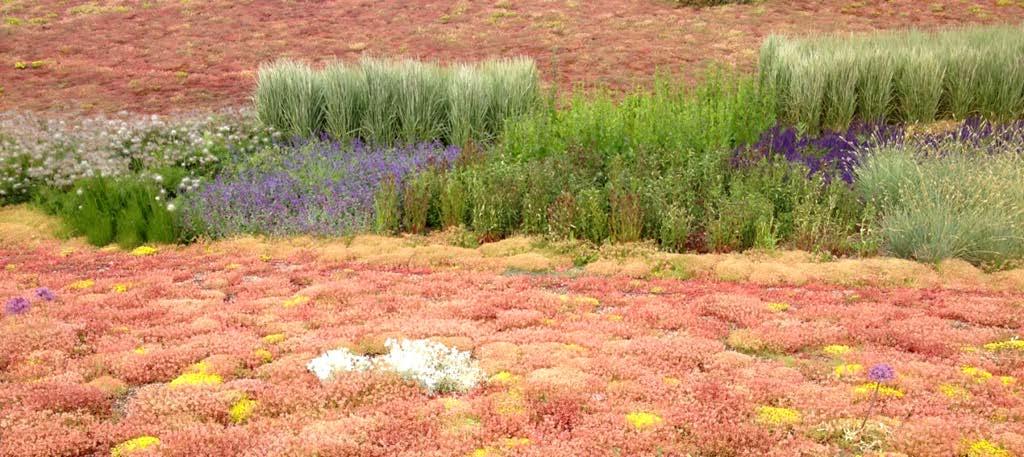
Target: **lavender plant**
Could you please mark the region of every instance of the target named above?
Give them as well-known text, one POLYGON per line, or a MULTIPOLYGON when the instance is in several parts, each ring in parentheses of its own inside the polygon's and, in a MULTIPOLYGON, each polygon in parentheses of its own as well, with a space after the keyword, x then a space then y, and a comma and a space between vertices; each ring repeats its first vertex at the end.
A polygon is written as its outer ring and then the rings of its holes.
POLYGON ((374 197, 383 181, 393 179, 399 184, 414 172, 430 167, 449 168, 461 153, 457 147, 445 147, 437 143, 423 143, 400 147, 370 147, 359 141, 348 144, 325 141, 314 141, 271 148, 229 167, 227 171, 183 198, 181 212, 183 225, 194 234, 216 238, 239 234, 289 235, 304 234, 328 236, 346 234, 372 229, 374 218, 374 197))
POLYGON ((807 135, 799 133, 795 128, 777 125, 763 133, 756 143, 735 150, 732 160, 733 165, 739 167, 748 167, 763 160, 780 157, 790 162, 805 165, 808 171, 808 177, 819 177, 827 182, 837 177, 848 183, 852 183, 855 176, 854 170, 859 161, 859 154, 867 148, 903 143, 906 137, 903 127, 883 124, 855 123, 843 131, 826 131, 817 135, 807 135))

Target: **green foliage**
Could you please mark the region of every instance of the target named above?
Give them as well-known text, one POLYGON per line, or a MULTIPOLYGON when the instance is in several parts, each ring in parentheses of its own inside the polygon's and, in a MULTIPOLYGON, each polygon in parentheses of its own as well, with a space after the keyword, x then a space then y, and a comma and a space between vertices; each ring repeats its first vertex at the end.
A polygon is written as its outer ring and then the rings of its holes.
POLYGON ((173 207, 168 205, 165 197, 169 194, 154 182, 132 177, 113 178, 98 177, 78 180, 71 191, 62 191, 47 187, 36 196, 36 204, 49 213, 58 216, 70 230, 72 235, 83 235, 91 245, 102 246, 115 243, 127 249, 146 243, 173 243, 179 241, 181 233, 173 207))
POLYGON ((494 162, 468 170, 467 177, 470 218, 472 229, 484 240, 496 240, 512 234, 520 225, 522 218, 521 208, 522 192, 522 181, 519 166, 498 162, 494 162))
POLYGON ((417 234, 424 233, 428 225, 431 209, 437 207, 436 203, 432 203, 432 198, 436 194, 437 174, 429 170, 417 174, 408 179, 404 187, 401 197, 402 226, 405 231, 417 234))
POLYGON ((311 136, 324 130, 323 125, 325 104, 324 89, 324 79, 307 65, 289 60, 281 60, 272 65, 262 65, 259 69, 256 88, 253 98, 259 120, 265 124, 283 132, 295 135, 311 136))
POLYGON ((855 116, 865 120, 926 122, 949 117, 961 119, 971 115, 980 115, 999 120, 1014 118, 1024 112, 1024 30, 1019 26, 987 26, 953 29, 930 33, 911 30, 879 33, 861 36, 831 36, 800 39, 770 36, 762 46, 759 64, 762 85, 776 96, 778 114, 786 122, 805 126, 811 132, 823 126, 838 129, 846 128, 855 116))
POLYGON ((374 196, 374 232, 381 234, 390 234, 398 232, 401 223, 400 202, 398 185, 393 178, 383 180, 374 196))
POLYGON ((949 258, 959 258, 988 269, 999 269, 1019 264, 1024 257, 1024 205, 1024 160, 1019 147, 996 147, 1002 152, 992 153, 989 148, 974 146, 968 142, 944 144, 934 151, 926 152, 915 146, 881 149, 872 154, 858 170, 857 189, 865 199, 878 206, 880 213, 875 221, 885 250, 896 256, 934 263, 949 258))
POLYGON ((756 80, 719 71, 708 73, 705 82, 692 89, 659 76, 651 90, 635 91, 616 103, 614 94, 604 91, 575 94, 565 109, 554 109, 554 102, 549 102, 548 109, 536 111, 530 115, 509 120, 498 149, 508 160, 525 160, 559 155, 574 149, 586 149, 606 159, 618 155, 629 161, 641 153, 669 161, 682 162, 751 142, 774 122, 773 103, 759 87, 756 80))
POLYGON ((440 176, 437 188, 439 195, 439 220, 441 228, 457 227, 463 225, 467 219, 468 199, 468 193, 466 185, 461 174, 453 173, 447 173, 440 176))
POLYGON ((329 64, 321 71, 314 71, 307 65, 285 60, 260 68, 254 100, 260 121, 288 134, 311 137, 325 131, 338 139, 361 138, 369 142, 382 144, 407 143, 429 140, 442 140, 450 144, 463 145, 470 141, 490 141, 502 130, 506 119, 528 113, 538 106, 539 96, 538 74, 533 60, 525 58, 491 60, 476 64, 461 64, 449 67, 409 59, 399 60, 364 58, 355 65, 340 63, 329 64))

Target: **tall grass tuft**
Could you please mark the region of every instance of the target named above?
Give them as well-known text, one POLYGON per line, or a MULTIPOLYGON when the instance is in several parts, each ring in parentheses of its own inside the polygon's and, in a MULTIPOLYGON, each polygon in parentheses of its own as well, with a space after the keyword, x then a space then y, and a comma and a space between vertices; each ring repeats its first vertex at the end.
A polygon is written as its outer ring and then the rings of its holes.
POLYGON ((407 59, 399 60, 364 57, 357 64, 333 63, 316 72, 307 65, 286 60, 261 67, 254 99, 260 120, 288 134, 309 137, 324 133, 341 140, 359 138, 371 143, 386 145, 438 140, 461 146, 471 141, 484 142, 493 140, 504 126, 507 119, 531 112, 539 106, 539 76, 534 62, 527 58, 496 59, 474 64, 447 66, 407 59))
POLYGON ((959 258, 988 269, 998 269, 1018 265, 1024 258, 1024 148, 1019 147, 1022 136, 1018 135, 1007 142, 993 145, 971 141, 945 142, 930 146, 906 146, 882 148, 870 155, 858 169, 857 189, 863 198, 880 209, 880 218, 876 221, 886 250, 894 255, 933 263, 948 258, 959 258))
POLYGON ((282 60, 270 65, 262 65, 258 73, 257 84, 253 98, 259 120, 265 124, 285 133, 303 136, 312 136, 324 130, 324 92, 323 79, 319 73, 313 71, 308 65, 288 60, 282 60))
POLYGON ((488 114, 491 103, 491 87, 484 75, 468 65, 460 65, 452 70, 451 81, 448 87, 448 93, 450 130, 449 139, 452 144, 462 145, 471 140, 486 140, 490 136, 487 130, 488 124, 488 114))
POLYGON ((1024 112, 1024 27, 1004 25, 960 28, 928 33, 914 30, 897 31, 855 36, 833 36, 798 38, 771 36, 762 45, 759 66, 762 85, 776 96, 776 112, 788 123, 804 125, 813 130, 820 125, 836 129, 846 128, 856 116, 868 122, 889 121, 928 122, 945 118, 961 119, 977 113, 998 121, 1012 118, 1024 112))
POLYGON ((346 141, 361 136, 362 128, 360 117, 368 108, 368 88, 367 81, 361 67, 356 67, 341 63, 334 63, 327 66, 322 73, 324 92, 324 127, 327 133, 336 139, 346 141))

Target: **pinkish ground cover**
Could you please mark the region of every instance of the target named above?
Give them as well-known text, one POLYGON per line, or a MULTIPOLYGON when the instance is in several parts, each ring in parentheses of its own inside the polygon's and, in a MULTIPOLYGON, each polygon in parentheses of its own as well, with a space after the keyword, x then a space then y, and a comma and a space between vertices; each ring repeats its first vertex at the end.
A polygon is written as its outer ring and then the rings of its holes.
POLYGON ((499 456, 504 455, 875 455, 885 451, 917 456, 1024 456, 1024 345, 1012 339, 1024 332, 1024 295, 1010 292, 884 288, 845 288, 813 284, 771 287, 700 280, 637 279, 550 274, 523 275, 441 269, 399 269, 323 260, 303 253, 278 258, 238 249, 225 252, 206 245, 161 249, 149 255, 89 249, 61 250, 59 245, 43 243, 28 247, 0 246, 0 299, 26 298, 0 319, 0 456, 143 455, 499 456), (410 382, 381 372, 352 373, 321 384, 305 365, 324 351, 344 346, 362 354, 381 354, 387 337, 431 338, 472 352, 490 379, 467 394, 432 396, 410 382), (867 369, 878 362, 894 366, 897 379, 879 387, 866 380, 867 369))

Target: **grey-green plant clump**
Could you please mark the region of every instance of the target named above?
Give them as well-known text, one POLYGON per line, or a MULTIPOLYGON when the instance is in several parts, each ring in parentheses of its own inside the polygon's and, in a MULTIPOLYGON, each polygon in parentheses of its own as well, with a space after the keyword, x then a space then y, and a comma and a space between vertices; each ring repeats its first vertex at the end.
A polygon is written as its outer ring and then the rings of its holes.
POLYGON ((930 33, 916 30, 896 31, 857 36, 818 36, 811 38, 794 38, 775 35, 769 37, 762 46, 759 65, 762 82, 776 94, 778 115, 784 122, 801 125, 812 132, 824 128, 843 129, 856 119, 871 122, 885 121, 928 122, 940 119, 964 119, 973 115, 995 120, 1018 118, 1024 113, 1024 28, 1017 26, 991 26, 952 29, 930 33))
POLYGON ((261 67, 253 99, 259 119, 264 123, 290 135, 309 138, 325 133, 338 140, 360 139, 377 144, 411 143, 420 141, 441 140, 450 144, 462 145, 469 141, 490 141, 498 135, 507 119, 527 113, 536 108, 540 100, 538 71, 533 60, 521 57, 488 60, 480 63, 445 66, 409 59, 397 60, 366 57, 355 63, 332 62, 319 71, 299 62, 284 59, 261 67))

